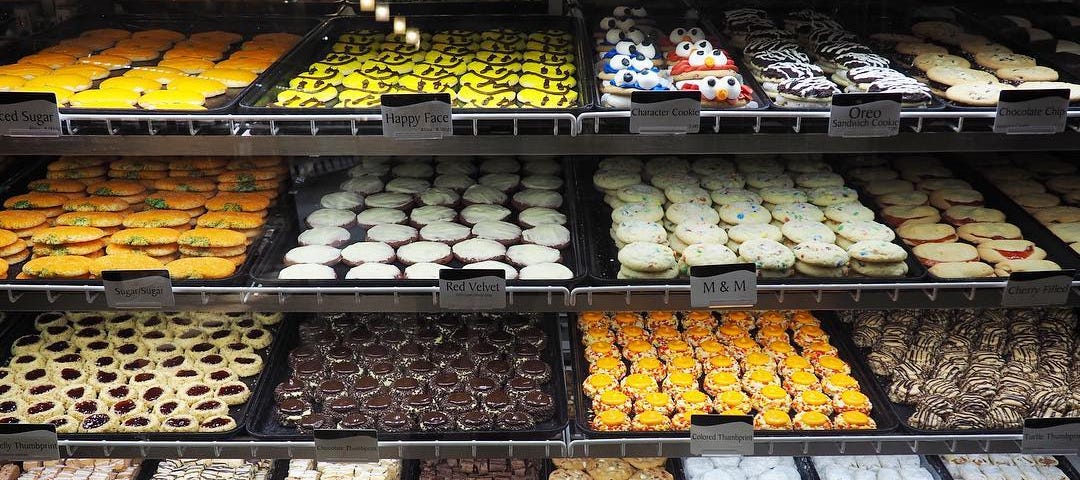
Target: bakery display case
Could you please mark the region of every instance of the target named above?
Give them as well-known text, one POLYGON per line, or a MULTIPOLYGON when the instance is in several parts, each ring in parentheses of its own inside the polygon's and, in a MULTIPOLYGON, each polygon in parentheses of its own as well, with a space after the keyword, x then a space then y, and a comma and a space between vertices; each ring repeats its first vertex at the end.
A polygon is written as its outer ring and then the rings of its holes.
POLYGON ((81 2, 0 53, 0 103, 30 111, 56 98, 55 124, 14 124, 0 113, 0 446, 26 424, 55 430, 59 460, 13 458, 0 447, 0 478, 486 479, 589 480, 1078 480, 1075 436, 1041 449, 1025 434, 1047 421, 1072 427, 1080 412, 1080 280, 1080 103, 1080 13, 1073 4, 949 2, 605 2, 114 1, 110 6, 81 2), (651 104, 637 91, 668 101, 700 98, 700 128, 635 130, 651 104), (894 102, 873 112, 895 116, 896 132, 830 129, 848 100, 894 102), (692 434, 696 414, 747 423, 740 451, 711 450, 692 434), (704 270, 736 272, 757 282, 740 298, 701 299, 704 270), (373 454, 354 462, 328 461, 325 439, 347 433, 373 454), (123 301, 115 279, 162 282, 153 300, 123 301), (452 283, 474 271, 504 279, 482 294, 463 295, 452 283), (423 115, 436 130, 384 131, 386 115, 423 115), (1009 99, 1046 103, 1012 120, 1009 99))

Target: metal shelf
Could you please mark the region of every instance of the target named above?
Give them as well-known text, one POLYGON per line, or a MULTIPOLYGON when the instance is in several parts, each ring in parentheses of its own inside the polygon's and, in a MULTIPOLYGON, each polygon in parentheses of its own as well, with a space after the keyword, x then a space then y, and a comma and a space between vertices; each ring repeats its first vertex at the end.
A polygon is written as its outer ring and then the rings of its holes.
MULTIPOLYGON (((942 435, 938 436, 893 434, 869 436, 852 435, 846 436, 784 436, 755 438, 755 455, 799 456, 814 455, 894 455, 972 453, 1021 453, 1021 435, 942 435)), ((689 438, 634 438, 630 439, 579 439, 570 441, 570 455, 578 457, 618 457, 622 456, 671 457, 690 457, 689 438)), ((1060 452, 1065 455, 1075 452, 1060 452)))
MULTIPOLYGON (((438 287, 271 287, 240 286, 236 287, 174 287, 175 306, 168 310, 223 311, 341 312, 348 311, 379 312, 439 311, 438 287)), ((760 285, 756 309, 803 309, 826 310, 889 308, 988 308, 1000 306, 1005 281, 961 282, 881 283, 848 285, 824 284, 760 285)), ((622 310, 689 309, 689 285, 615 286, 581 287, 572 290, 562 287, 508 287, 507 311, 563 312, 597 310, 622 310)), ((41 285, 0 284, 0 311, 80 310, 108 310, 103 286, 97 285, 41 285)), ((1073 281, 1068 305, 1080 305, 1080 281, 1073 281)))

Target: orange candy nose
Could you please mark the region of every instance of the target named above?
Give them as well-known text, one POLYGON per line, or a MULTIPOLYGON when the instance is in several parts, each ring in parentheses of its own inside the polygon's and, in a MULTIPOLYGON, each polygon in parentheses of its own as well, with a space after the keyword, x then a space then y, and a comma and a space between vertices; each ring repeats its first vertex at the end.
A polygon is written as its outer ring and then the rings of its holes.
MULTIPOLYGON (((728 97, 726 90, 718 90, 716 94, 716 99, 722 101, 727 99, 728 97)), ((708 65, 709 61, 707 61, 708 65)))
POLYGON ((705 61, 705 65, 709 67, 713 67, 715 64, 715 60, 711 57, 706 57, 705 61))

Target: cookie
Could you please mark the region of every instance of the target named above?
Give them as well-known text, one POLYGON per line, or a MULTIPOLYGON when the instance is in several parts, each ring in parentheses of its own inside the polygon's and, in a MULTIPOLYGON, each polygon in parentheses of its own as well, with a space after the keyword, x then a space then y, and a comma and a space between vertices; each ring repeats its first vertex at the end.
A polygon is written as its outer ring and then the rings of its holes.
POLYGON ((884 277, 889 278, 902 277, 907 274, 909 268, 906 262, 882 263, 873 263, 852 259, 849 263, 849 268, 856 273, 868 277, 884 277))
POLYGON ((682 252, 681 263, 685 265, 686 269, 693 266, 731 264, 738 262, 738 256, 731 250, 722 244, 698 244, 689 244, 682 252))
POLYGON ((572 270, 562 264, 556 263, 540 263, 529 265, 522 268, 519 272, 519 279, 524 280, 564 280, 573 278, 574 274, 572 270))
POLYGON ((55 245, 89 242, 98 240, 105 236, 105 232, 98 228, 93 227, 75 226, 61 226, 44 229, 35 234, 31 237, 31 241, 36 244, 55 245))
POLYGON ((298 244, 302 246, 313 245, 324 245, 339 248, 347 244, 351 238, 351 234, 345 229, 338 227, 319 227, 303 231, 298 237, 298 244))
POLYGON ((33 211, 18 211, 10 210, 8 211, 0 211, 0 228, 7 230, 16 231, 25 230, 45 225, 48 218, 45 214, 33 211))
POLYGON ((101 240, 93 240, 93 241, 74 243, 68 243, 57 245, 39 244, 35 244, 32 249, 33 256, 59 256, 70 255, 89 256, 105 248, 106 243, 101 240))
POLYGON ((848 268, 846 264, 841 266, 833 267, 828 267, 811 264, 797 260, 794 266, 795 272, 808 277, 825 278, 841 278, 846 276, 848 272, 848 268))
POLYGON ((561 261, 561 253, 556 249, 539 245, 529 244, 522 244, 509 247, 506 252, 506 260, 512 265, 519 268, 541 263, 557 263, 561 261))
MULTIPOLYGON (((205 208, 209 211, 257 212, 263 212, 269 207, 270 201, 266 196, 257 194, 243 193, 220 193, 205 201, 205 208)), ((152 195, 160 195, 164 192, 158 192, 152 195)))
MULTIPOLYGON (((942 220, 954 226, 960 226, 969 223, 1003 222, 1007 219, 1004 213, 995 209, 977 206, 957 205, 945 210, 941 215, 942 220)), ((1080 213, 1080 208, 1076 210, 1080 213)))
POLYGON ((1006 84, 998 83, 964 83, 959 85, 951 86, 944 92, 947 99, 966 106, 983 107, 991 107, 996 105, 999 99, 1001 91, 1015 88, 1006 84))
POLYGON ((711 201, 719 206, 740 202, 745 202, 755 204, 761 204, 764 200, 759 193, 740 188, 730 187, 722 187, 724 188, 713 189, 710 193, 711 201))
POLYGON ((830 268, 836 268, 847 264, 849 257, 847 252, 834 244, 818 241, 807 241, 796 244, 791 250, 798 261, 809 265, 830 268))
POLYGON ((363 195, 353 192, 344 191, 327 194, 321 197, 320 204, 323 208, 332 209, 358 211, 362 210, 365 204, 363 195))
POLYGON ((970 262, 979 260, 979 254, 976 248, 970 245, 961 243, 923 243, 913 247, 912 252, 921 263, 930 268, 937 263, 952 262, 970 262))
POLYGON ((67 200, 67 197, 59 194, 35 192, 25 194, 12 196, 3 202, 3 207, 12 210, 40 210, 55 209, 62 206, 67 200))
POLYGON ((792 203, 802 203, 807 202, 808 198, 805 192, 801 189, 784 187, 771 187, 758 190, 756 194, 760 195, 761 201, 766 207, 770 209, 777 204, 792 203))
POLYGON ((367 263, 391 263, 398 259, 394 249, 385 243, 377 242, 358 242, 348 246, 341 250, 341 255, 343 263, 351 266, 355 266, 367 263))
POLYGON ((200 227, 184 232, 178 237, 177 242, 180 245, 186 245, 194 247, 210 247, 215 248, 234 247, 246 245, 247 238, 241 233, 231 230, 211 228, 202 228, 200 227))
POLYGON ((977 249, 982 260, 988 263, 995 264, 1008 260, 1040 260, 1046 258, 1046 251, 1036 246, 1033 242, 1026 240, 988 240, 978 244, 977 249))
POLYGON ((401 270, 397 266, 378 263, 366 263, 352 268, 345 274, 345 279, 366 280, 395 280, 401 278, 402 274, 401 270))
POLYGON ((407 225, 389 224, 379 224, 367 229, 367 241, 385 243, 391 247, 396 248, 419 239, 419 233, 417 229, 407 225))
POLYGON ((890 263, 903 262, 907 257, 907 253, 904 249, 897 245, 888 241, 878 240, 863 240, 855 243, 847 248, 847 252, 851 259, 857 260, 864 263, 890 263))
POLYGON ((556 249, 561 250, 569 246, 571 239, 570 231, 564 227, 559 225, 543 225, 522 231, 522 240, 526 243, 533 244, 556 249))
POLYGON ((795 262, 795 256, 790 249, 777 241, 761 238, 753 238, 740 243, 738 253, 741 259, 754 264, 760 269, 776 271, 783 271, 792 268, 795 262))
POLYGON ((1038 221, 1046 225, 1050 225, 1060 223, 1071 223, 1080 222, 1080 207, 1066 206, 1057 206, 1039 210, 1033 214, 1038 221))
MULTIPOLYGON (((481 222, 488 221, 503 221, 510 217, 511 211, 507 208, 500 205, 473 204, 463 208, 459 213, 460 220, 464 225, 473 226, 481 222)), ((519 222, 524 222, 521 216, 519 216, 519 222)), ((546 209, 552 211, 551 209, 546 209)))
POLYGON ((700 222, 687 222, 678 225, 672 234, 687 245, 702 243, 707 244, 726 244, 728 240, 728 235, 722 228, 716 225, 700 222))
POLYGON ((1018 227, 1010 223, 994 222, 979 222, 961 225, 955 230, 958 237, 966 241, 977 245, 987 241, 998 240, 1017 240, 1022 239, 1022 233, 1018 227))
POLYGON ((381 208, 369 208, 358 214, 354 218, 357 225, 369 228, 381 224, 402 224, 406 222, 407 216, 403 211, 395 209, 381 208))
POLYGON ((356 224, 358 220, 358 216, 353 211, 338 209, 328 209, 324 208, 315 211, 308 215, 306 222, 308 226, 313 228, 322 227, 332 227, 349 228, 356 224))
POLYGON ((875 219, 873 211, 856 201, 832 204, 824 208, 823 213, 828 220, 837 223, 856 221, 871 221, 875 219))
POLYGON ((675 251, 666 246, 653 243, 636 242, 628 244, 619 250, 617 257, 623 267, 639 272, 664 272, 676 267, 675 251))
POLYGON ((163 263, 149 256, 129 253, 107 255, 94 259, 91 263, 89 269, 91 275, 99 277, 103 271, 118 270, 160 270, 165 268, 163 263))
MULTIPOLYGON (((761 205, 748 202, 736 202, 719 207, 716 211, 719 215, 719 219, 730 225, 751 224, 766 224, 772 221, 772 215, 770 211, 761 205)), ((700 215, 693 218, 686 218, 682 221, 690 220, 707 223, 717 223, 710 221, 713 216, 707 215, 700 215)), ((683 222, 671 218, 671 210, 673 206, 669 207, 667 217, 675 223, 678 224, 683 222)))
POLYGON ((1080 222, 1072 222, 1068 223, 1059 223, 1048 225, 1049 230, 1064 242, 1073 243, 1080 241, 1080 222))
POLYGON ((519 278, 518 270, 511 266, 499 261, 484 261, 465 265, 462 268, 467 270, 472 269, 486 269, 503 270, 505 273, 505 279, 510 280, 519 278))
POLYGON ((1025 194, 1011 196, 1014 201, 1023 208, 1031 212, 1039 209, 1057 206, 1061 204, 1061 200, 1057 195, 1046 193, 1029 193, 1025 194))
MULTIPOLYGON (((539 207, 535 207, 524 210, 518 213, 518 224, 523 228, 532 228, 539 225, 550 224, 565 225, 567 221, 566 215, 556 210, 539 207)), ((661 219, 663 214, 661 209, 661 219)))
POLYGON ((452 222, 436 222, 424 226, 419 231, 419 238, 423 240, 444 243, 451 246, 472 236, 472 230, 468 227, 452 222))
POLYGON ((501 260, 505 257, 507 249, 502 243, 492 240, 481 238, 473 238, 455 244, 452 248, 453 255, 460 261, 466 264, 492 260, 501 260))
POLYGON ((302 264, 316 264, 330 266, 336 265, 342 260, 343 252, 336 248, 324 245, 311 245, 296 247, 288 251, 284 256, 283 263, 287 266, 302 264))
POLYGON ((939 278, 978 278, 995 277, 995 272, 994 267, 979 261, 971 261, 967 262, 948 262, 938 263, 928 268, 928 272, 933 276, 939 278))
POLYGON ((337 279, 337 274, 333 268, 325 265, 309 264, 299 264, 286 267, 281 270, 278 275, 278 279, 293 280, 333 280, 337 279))
POLYGON ((896 228, 911 224, 920 224, 918 223, 933 224, 938 222, 942 219, 937 209, 929 206, 891 206, 886 207, 881 210, 882 219, 888 224, 896 228))
POLYGON ((931 223, 927 224, 908 224, 900 226, 896 230, 897 234, 905 244, 913 246, 925 243, 947 243, 956 242, 958 238, 956 229, 950 225, 938 223, 931 223))
POLYGON ((1047 260, 1006 260, 994 265, 994 271, 995 275, 1001 277, 1006 277, 1010 275, 1014 272, 1039 271, 1054 271, 1062 269, 1057 263, 1047 260))
POLYGON ((179 232, 173 229, 165 228, 136 228, 122 230, 111 235, 110 239, 110 243, 118 245, 135 246, 155 246, 176 244, 180 234, 179 232))
POLYGON ((68 200, 62 205, 63 211, 74 212, 125 212, 130 210, 131 206, 128 202, 118 198, 104 197, 90 197, 68 200))
POLYGON ((840 203, 853 202, 858 200, 858 195, 856 191, 847 187, 823 187, 810 189, 807 193, 809 203, 822 207, 827 207, 831 205, 840 203))
POLYGON ((53 279, 76 278, 85 278, 89 276, 92 259, 80 256, 47 256, 33 259, 25 263, 22 268, 22 273, 32 278, 53 279))
POLYGON ((437 206, 454 207, 458 206, 461 198, 459 194, 452 189, 440 187, 431 187, 420 193, 418 198, 421 205, 430 206, 437 206))
POLYGON ((237 266, 233 261, 212 257, 193 257, 191 258, 183 258, 167 263, 165 267, 173 280, 208 280, 228 278, 235 273, 237 266))
POLYGON ((397 253, 398 261, 407 266, 417 263, 432 263, 447 264, 453 257, 453 253, 450 247, 444 244, 436 242, 420 241, 404 245, 397 249, 397 253))
POLYGON ((976 64, 990 71, 995 71, 1007 68, 1035 67, 1037 64, 1034 58, 1024 55, 1008 52, 996 52, 984 51, 976 54, 974 58, 976 64))
POLYGON ((791 245, 798 244, 805 242, 821 242, 831 244, 836 241, 836 234, 828 227, 820 222, 796 220, 785 223, 781 226, 781 231, 786 239, 791 245))
POLYGON ((176 228, 189 226, 192 219, 190 215, 184 211, 172 210, 147 210, 145 211, 133 213, 125 216, 123 226, 130 228, 176 228))
POLYGON ((895 179, 891 180, 884 180, 869 182, 864 188, 867 194, 876 197, 893 193, 898 193, 911 191, 915 188, 913 183, 906 180, 895 179))
POLYGON ((803 202, 795 202, 793 203, 780 203, 770 208, 773 218, 777 221, 784 223, 791 221, 801 221, 822 222, 827 218, 820 208, 812 204, 803 202))

